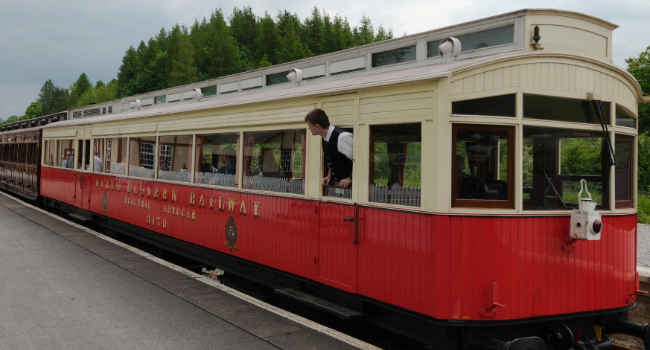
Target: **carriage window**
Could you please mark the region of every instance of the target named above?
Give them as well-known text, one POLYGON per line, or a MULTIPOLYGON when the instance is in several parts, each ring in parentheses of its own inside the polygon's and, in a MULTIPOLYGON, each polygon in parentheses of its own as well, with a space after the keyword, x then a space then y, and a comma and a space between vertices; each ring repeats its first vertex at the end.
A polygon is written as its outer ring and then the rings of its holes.
POLYGON ((287 77, 288 73, 289 75, 289 70, 284 72, 277 73, 273 74, 270 74, 266 75, 266 86, 276 85, 279 84, 288 83, 289 81, 287 77))
POLYGON ((213 96, 217 94, 217 87, 215 84, 214 86, 210 86, 201 88, 201 91, 204 96, 213 96))
POLYGON ((156 139, 155 137, 133 137, 129 139, 130 146, 129 157, 129 164, 128 175, 137 177, 148 178, 154 178, 155 147, 156 139))
POLYGON ((127 151, 128 151, 126 138, 112 138, 106 140, 106 160, 104 168, 104 172, 119 175, 126 175, 127 167, 126 168, 127 156, 127 151))
POLYGON ((57 163, 56 165, 64 168, 68 168, 73 169, 75 166, 75 160, 74 162, 75 154, 75 150, 74 146, 75 142, 73 139, 66 139, 60 141, 60 148, 56 151, 58 152, 57 163))
POLYGON ((370 172, 369 201, 374 202, 413 206, 420 206, 421 172, 421 124, 400 124, 396 125, 390 125, 370 126, 370 172))
POLYGON ((104 166, 104 158, 105 160, 104 153, 105 153, 104 146, 104 139, 94 139, 93 144, 93 172, 103 172, 104 166))
POLYGON ((196 136, 195 183, 220 186, 234 187, 238 187, 238 173, 237 160, 240 159, 239 153, 240 133, 225 133, 223 134, 204 134, 196 136))
POLYGON ((628 208, 633 206, 632 198, 633 170, 634 141, 633 137, 621 135, 616 135, 615 146, 615 158, 616 162, 615 169, 615 201, 616 208, 628 208))
POLYGON ((618 106, 617 105, 616 112, 616 125, 619 126, 623 126, 627 127, 636 128, 636 119, 627 112, 618 106))
POLYGON ((590 132, 575 130, 538 127, 524 127, 523 178, 523 205, 525 210, 552 210, 577 208, 580 188, 580 180, 585 179, 592 197, 599 204, 598 209, 608 209, 607 190, 607 171, 602 170, 609 168, 602 165, 606 162, 607 154, 604 150, 603 136, 602 132, 590 132))
MULTIPOLYGON (((493 46, 500 45, 509 44, 514 42, 514 25, 509 25, 503 27, 491 29, 479 32, 462 35, 456 37, 461 43, 461 51, 463 52, 472 50, 481 49, 493 46)), ((439 56, 438 48, 440 40, 428 42, 428 50, 427 57, 435 57, 439 56)))
MULTIPOLYGON (((328 184, 322 186, 323 194, 325 196, 341 198, 345 198, 352 199, 352 189, 351 184, 347 187, 340 186, 338 181, 336 181, 336 176, 334 175, 331 180, 328 184)), ((331 161, 326 153, 323 158, 323 171, 322 178, 326 178, 330 171, 331 165, 331 161)), ((345 169, 344 174, 349 171, 350 173, 350 180, 352 177, 352 162, 348 162, 348 167, 342 167, 345 169)), ((340 129, 353 135, 353 128, 349 128, 341 127, 340 129)), ((324 140, 321 140, 322 145, 324 145, 324 140)), ((341 166, 346 163, 340 162, 341 166)), ((338 177, 339 179, 348 177, 338 177)), ((337 143, 337 150, 338 148, 338 141, 337 143)), ((326 146, 320 146, 323 148, 326 146)))
POLYGON ((452 190, 452 207, 514 208, 514 127, 495 126, 460 125, 453 125, 452 190))
POLYGON ((188 170, 191 165, 192 135, 186 135, 184 136, 160 136, 159 142, 158 179, 174 181, 190 182, 190 174, 188 170))
POLYGON ((515 94, 498 96, 452 102, 452 114, 459 115, 474 115, 497 116, 515 117, 515 94))
POLYGON ((54 166, 58 166, 58 160, 59 160, 57 155, 59 154, 58 150, 59 142, 58 140, 47 140, 43 143, 45 148, 44 153, 43 165, 54 166))
POLYGON ((77 151, 78 149, 77 166, 77 170, 90 170, 90 140, 78 140, 78 144, 77 151))
POLYGON ((244 133, 244 188, 278 192, 282 192, 300 194, 304 194, 304 175, 305 141, 306 130, 283 130, 276 131, 249 133, 244 133))
POLYGON ((400 63, 416 60, 416 45, 409 46, 387 51, 380 52, 372 54, 372 67, 378 67, 400 63))
MULTIPOLYGON (((529 118, 594 124, 600 124, 600 120, 593 105, 593 101, 565 98, 524 94, 524 118, 529 118)), ((609 125, 610 123, 610 102, 602 102, 604 118, 604 122, 609 125)))

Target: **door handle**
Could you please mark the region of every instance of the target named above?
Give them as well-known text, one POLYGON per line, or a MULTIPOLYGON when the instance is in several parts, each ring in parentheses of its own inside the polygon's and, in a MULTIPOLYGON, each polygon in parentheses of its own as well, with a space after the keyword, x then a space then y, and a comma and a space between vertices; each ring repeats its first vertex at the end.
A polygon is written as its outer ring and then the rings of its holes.
POLYGON ((78 178, 80 181, 80 188, 83 189, 83 176, 79 176, 78 178))
POLYGON ((343 218, 344 223, 345 222, 354 222, 354 239, 353 244, 357 244, 358 232, 358 219, 357 221, 358 215, 358 204, 355 203, 354 213, 354 217, 350 218, 343 218))

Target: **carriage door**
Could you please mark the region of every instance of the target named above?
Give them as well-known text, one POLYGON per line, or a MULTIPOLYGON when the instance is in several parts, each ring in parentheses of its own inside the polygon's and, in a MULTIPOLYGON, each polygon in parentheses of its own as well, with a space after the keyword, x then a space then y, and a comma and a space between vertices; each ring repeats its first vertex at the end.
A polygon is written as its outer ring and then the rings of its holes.
POLYGON ((90 140, 78 140, 78 144, 76 160, 77 164, 77 170, 75 173, 75 206, 85 210, 89 210, 90 192, 90 163, 90 140))
POLYGON ((355 216, 355 206, 350 204, 330 203, 320 203, 320 228, 318 252, 318 278, 319 282, 356 294, 357 270, 357 248, 355 230, 357 222, 355 216))

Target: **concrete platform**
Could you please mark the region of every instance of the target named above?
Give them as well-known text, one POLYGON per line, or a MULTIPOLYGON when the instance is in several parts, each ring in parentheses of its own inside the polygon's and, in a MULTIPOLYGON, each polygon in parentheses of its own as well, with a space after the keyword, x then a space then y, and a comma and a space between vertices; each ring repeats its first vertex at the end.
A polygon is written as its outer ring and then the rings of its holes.
POLYGON ((206 277, 181 269, 138 250, 97 234, 90 230, 20 202, 4 194, 0 194, 0 349, 220 349, 377 349, 372 346, 244 295, 206 277))

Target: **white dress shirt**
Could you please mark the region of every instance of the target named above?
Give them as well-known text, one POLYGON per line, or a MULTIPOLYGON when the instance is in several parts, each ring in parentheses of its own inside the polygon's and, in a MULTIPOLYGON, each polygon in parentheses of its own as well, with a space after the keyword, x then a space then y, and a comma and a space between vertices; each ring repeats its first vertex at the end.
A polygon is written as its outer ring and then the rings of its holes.
MULTIPOLYGON (((338 139, 337 146, 338 151, 344 155, 351 160, 353 160, 353 134, 345 131, 340 134, 338 139)), ((327 143, 331 137, 333 131, 335 127, 330 125, 327 135, 324 139, 327 143)))

